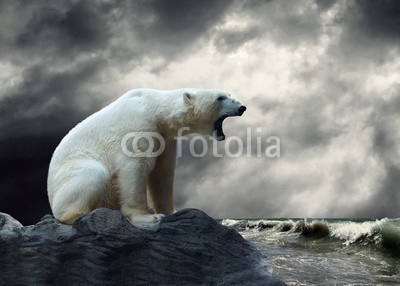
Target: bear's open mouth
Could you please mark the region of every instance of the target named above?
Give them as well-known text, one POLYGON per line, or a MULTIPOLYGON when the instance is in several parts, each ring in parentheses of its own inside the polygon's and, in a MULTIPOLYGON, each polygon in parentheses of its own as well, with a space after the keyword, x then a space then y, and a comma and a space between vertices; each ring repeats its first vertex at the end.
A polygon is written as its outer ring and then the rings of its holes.
POLYGON ((218 141, 222 141, 225 140, 225 134, 223 133, 223 129, 222 125, 224 120, 226 117, 220 117, 219 120, 218 118, 214 124, 214 128, 215 136, 218 141))

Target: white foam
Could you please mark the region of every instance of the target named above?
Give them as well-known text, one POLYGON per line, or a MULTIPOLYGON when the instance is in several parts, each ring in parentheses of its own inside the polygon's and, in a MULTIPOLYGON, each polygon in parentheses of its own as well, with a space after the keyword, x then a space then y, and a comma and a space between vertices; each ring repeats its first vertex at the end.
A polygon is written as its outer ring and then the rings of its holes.
POLYGON ((227 219, 223 219, 221 223, 222 225, 227 226, 233 226, 240 222, 239 220, 227 219))
POLYGON ((381 220, 362 222, 364 223, 350 222, 346 222, 332 223, 328 225, 330 230, 331 236, 338 238, 344 241, 343 244, 348 245, 353 243, 363 238, 373 239, 377 244, 381 238, 379 234, 382 228, 388 221, 388 219, 381 219, 381 220))

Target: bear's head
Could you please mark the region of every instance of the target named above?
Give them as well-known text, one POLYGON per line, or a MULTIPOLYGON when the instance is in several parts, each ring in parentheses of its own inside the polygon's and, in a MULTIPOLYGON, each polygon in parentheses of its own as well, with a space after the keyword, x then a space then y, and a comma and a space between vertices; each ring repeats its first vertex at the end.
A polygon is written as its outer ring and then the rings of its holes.
POLYGON ((191 132, 194 132, 212 135, 214 133, 218 141, 221 141, 225 139, 222 126, 223 122, 226 117, 241 116, 247 108, 238 101, 230 96, 230 94, 224 91, 218 90, 207 90, 200 90, 185 92, 183 95, 184 102, 187 109, 188 120, 187 121, 188 125, 191 129, 191 132))

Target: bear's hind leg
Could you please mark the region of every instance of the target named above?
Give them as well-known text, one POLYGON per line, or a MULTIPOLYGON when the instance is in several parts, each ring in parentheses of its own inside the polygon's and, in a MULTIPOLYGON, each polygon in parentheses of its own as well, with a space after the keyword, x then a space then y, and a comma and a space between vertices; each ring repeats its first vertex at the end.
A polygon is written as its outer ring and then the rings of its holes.
POLYGON ((79 217, 89 212, 99 206, 107 195, 107 184, 110 177, 110 174, 106 167, 97 161, 93 160, 80 160, 73 163, 73 167, 66 170, 61 170, 62 174, 60 178, 58 178, 59 183, 56 191, 50 203, 54 216, 62 222, 67 224, 71 224, 79 217))

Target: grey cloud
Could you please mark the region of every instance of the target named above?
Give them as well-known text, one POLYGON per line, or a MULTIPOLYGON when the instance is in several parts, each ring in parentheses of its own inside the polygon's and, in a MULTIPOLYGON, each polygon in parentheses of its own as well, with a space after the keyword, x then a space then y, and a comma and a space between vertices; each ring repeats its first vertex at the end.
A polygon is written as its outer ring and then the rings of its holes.
POLYGON ((222 30, 218 36, 214 39, 214 44, 221 52, 228 53, 234 51, 247 42, 254 39, 262 33, 258 27, 248 27, 242 30, 233 29, 227 30, 222 30))
POLYGON ((319 9, 323 11, 328 10, 336 3, 336 1, 326 0, 315 0, 315 2, 318 6, 319 9))
POLYGON ((308 43, 317 41, 321 30, 321 24, 320 11, 317 9, 312 9, 310 5, 314 2, 292 1, 236 1, 231 10, 233 15, 235 15, 240 24, 245 24, 245 27, 225 28, 217 29, 214 36, 214 46, 222 53, 228 53, 233 52, 246 43, 257 38, 266 37, 276 44, 294 46, 304 43, 308 43), (240 23, 241 15, 244 20, 240 23), (304 6, 308 4, 306 8, 304 6))
POLYGON ((218 218, 222 218, 234 215, 236 217, 248 217, 273 216, 280 212, 291 194, 289 190, 290 186, 286 184, 282 186, 277 182, 265 176, 269 170, 270 159, 262 158, 255 158, 259 163, 248 168, 234 167, 243 159, 239 158, 228 158, 225 153, 224 158, 214 158, 210 156, 202 159, 203 164, 198 165, 200 160, 195 158, 185 159, 189 163, 184 166, 178 165, 176 179, 175 197, 177 198, 177 207, 184 206, 198 207, 204 210, 212 216, 218 218), (283 187, 279 196, 274 195, 273 190, 283 187), (212 182, 212 187, 208 188, 203 185, 204 181, 212 182), (230 182, 231 188, 223 189, 224 182, 230 182), (261 164, 264 168, 255 172, 255 168, 261 164), (231 173, 227 170, 235 170, 235 173, 231 173), (194 176, 193 180, 188 177, 194 176))
POLYGON ((311 94, 305 97, 294 98, 290 101, 281 102, 261 97, 254 98, 251 103, 254 107, 262 110, 264 114, 272 114, 276 121, 267 123, 259 122, 258 126, 263 127, 268 130, 268 134, 279 136, 285 144, 282 147, 285 152, 300 152, 310 148, 327 145, 334 138, 341 134, 341 126, 336 126, 333 122, 329 122, 330 118, 326 118, 322 111, 327 108, 334 107, 339 96, 335 93, 335 89, 330 90, 326 90, 327 94, 323 96, 319 94, 311 94))
POLYGON ((390 166, 390 165, 385 168, 386 173, 385 178, 383 181, 381 190, 378 195, 372 198, 371 203, 364 211, 366 213, 370 216, 377 217, 398 217, 398 211, 400 207, 400 168, 397 166, 390 166))
POLYGON ((373 147, 374 153, 380 161, 384 170, 384 177, 378 189, 375 194, 363 207, 359 212, 372 216, 381 217, 398 217, 398 209, 400 209, 400 165, 398 161, 398 157, 399 151, 398 143, 400 139, 399 127, 396 120, 400 114, 400 108, 399 104, 400 94, 400 88, 397 88, 397 95, 387 101, 379 100, 377 106, 377 113, 376 118, 371 122, 374 128, 373 147))
POLYGON ((268 94, 264 95, 260 94, 252 97, 247 104, 252 107, 259 109, 266 113, 280 107, 285 104, 283 102, 276 99, 272 99, 268 94))
POLYGON ((281 116, 284 117, 288 128, 284 128, 285 132, 284 136, 292 139, 296 144, 296 150, 303 150, 315 146, 328 144, 330 139, 334 138, 340 134, 339 128, 330 124, 327 117, 326 119, 321 111, 328 106, 335 104, 331 102, 327 102, 324 97, 315 96, 304 100, 300 100, 280 112, 285 113, 281 116))
MULTIPOLYGON (((206 140, 207 144, 205 147, 202 142, 193 140, 193 136, 189 136, 187 140, 181 141, 182 143, 178 146, 182 156, 177 159, 177 163, 175 181, 175 202, 177 207, 179 208, 185 205, 188 199, 192 196, 195 189, 193 186, 193 182, 200 182, 208 177, 213 167, 222 163, 223 158, 214 158, 212 152, 212 147, 210 140, 206 140), (190 142, 192 139, 194 143, 193 146, 194 154, 201 154, 206 147, 207 154, 203 157, 194 157, 190 150, 190 142)), ((218 174, 213 174, 213 177, 217 178, 218 174)))
POLYGON ((266 35, 272 39, 275 43, 289 45, 297 45, 303 43, 317 40, 321 27, 320 14, 318 9, 312 9, 310 5, 314 2, 309 1, 303 2, 305 1, 252 1, 250 2, 244 2, 243 8, 243 12, 252 15, 255 22, 259 25, 259 29, 265 31, 266 35))

